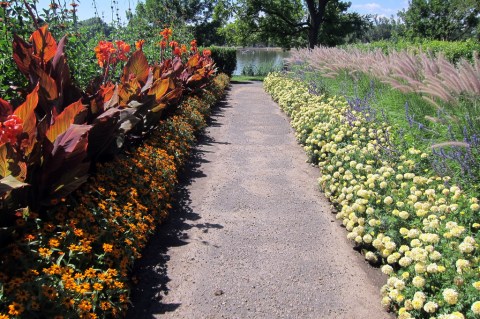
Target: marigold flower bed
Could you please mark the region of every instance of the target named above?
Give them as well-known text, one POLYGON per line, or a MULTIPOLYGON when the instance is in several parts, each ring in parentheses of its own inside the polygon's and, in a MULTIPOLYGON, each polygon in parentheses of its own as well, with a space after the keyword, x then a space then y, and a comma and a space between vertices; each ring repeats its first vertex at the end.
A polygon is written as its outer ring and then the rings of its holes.
POLYGON ((382 303, 386 308, 396 312, 399 318, 480 318, 479 199, 449 182, 449 177, 435 176, 429 168, 430 154, 428 150, 419 150, 412 147, 402 154, 393 151, 392 142, 397 132, 386 123, 372 120, 369 114, 355 111, 341 98, 327 98, 310 94, 306 84, 279 74, 270 74, 264 81, 265 89, 290 117, 298 139, 302 143, 312 162, 318 165, 321 173, 320 186, 338 211, 337 216, 348 231, 347 237, 361 250, 367 260, 376 265, 382 265, 381 270, 390 277, 382 289, 382 303))
POLYGON ((40 219, 36 214, 30 213, 28 217, 18 216, 14 242, 0 252, 0 318, 115 318, 123 315, 128 305, 130 280, 129 273, 135 259, 141 257, 141 251, 159 223, 164 219, 170 206, 170 197, 176 184, 177 172, 184 163, 195 140, 195 133, 205 126, 205 119, 210 109, 220 98, 229 82, 229 77, 220 74, 201 94, 188 97, 180 105, 174 115, 161 122, 158 128, 141 145, 128 149, 112 161, 97 165, 96 173, 80 190, 48 211, 48 217, 40 219))

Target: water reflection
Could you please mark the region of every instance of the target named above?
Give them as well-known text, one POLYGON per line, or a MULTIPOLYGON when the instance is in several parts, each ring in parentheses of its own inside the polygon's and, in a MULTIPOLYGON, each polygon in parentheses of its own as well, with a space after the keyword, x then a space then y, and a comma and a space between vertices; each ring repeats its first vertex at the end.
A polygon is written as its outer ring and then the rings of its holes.
POLYGON ((241 75, 243 70, 245 66, 253 66, 258 69, 262 64, 272 64, 273 66, 277 66, 282 65, 282 59, 289 57, 289 52, 278 48, 245 48, 237 50, 237 65, 233 75, 241 75))

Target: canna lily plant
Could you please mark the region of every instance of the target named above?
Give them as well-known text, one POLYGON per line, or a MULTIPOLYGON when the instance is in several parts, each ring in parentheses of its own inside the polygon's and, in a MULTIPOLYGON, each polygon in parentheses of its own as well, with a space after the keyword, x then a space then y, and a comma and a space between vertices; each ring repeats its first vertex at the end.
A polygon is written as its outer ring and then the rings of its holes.
MULTIPOLYGON (((0 99, 0 191, 2 216, 33 210, 41 213, 43 207, 53 205, 70 194, 86 181, 92 165, 97 161, 113 155, 127 142, 139 140, 158 126, 159 120, 169 115, 185 94, 197 92, 207 84, 215 73, 215 67, 208 50, 200 54, 195 41, 191 41, 190 53, 185 46, 171 40, 172 58, 166 58, 162 46, 162 60, 150 66, 142 49, 145 40, 138 41, 135 46, 136 50, 130 55, 130 46, 122 41, 111 42, 101 41, 95 49, 98 62, 103 71, 102 76, 92 81, 86 92, 81 92, 72 82, 64 51, 66 40, 65 36, 57 43, 45 25, 34 32, 28 42, 15 35, 13 45, 13 58, 19 69, 29 80, 29 86, 23 95, 25 101, 19 106, 12 105, 7 101, 0 99), (118 83, 114 83, 111 78, 119 62, 126 62, 121 73, 118 83)), ((166 43, 170 39, 171 29, 165 29, 162 34, 166 43)))

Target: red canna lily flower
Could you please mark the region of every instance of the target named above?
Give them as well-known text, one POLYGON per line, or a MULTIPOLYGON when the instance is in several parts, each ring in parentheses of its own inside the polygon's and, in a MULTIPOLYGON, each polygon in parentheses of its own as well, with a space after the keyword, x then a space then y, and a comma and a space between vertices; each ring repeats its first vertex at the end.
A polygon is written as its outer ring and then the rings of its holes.
POLYGON ((202 54, 203 54, 204 57, 210 57, 211 55, 211 50, 207 49, 204 49, 202 54))
POLYGON ((0 145, 7 143, 15 144, 17 140, 17 136, 23 132, 23 120, 16 115, 9 115, 5 121, 0 123, 0 145))
POLYGON ((182 52, 181 50, 178 46, 174 48, 173 53, 173 54, 177 56, 181 56, 182 52))
POLYGON ((172 30, 169 28, 165 28, 164 30, 159 33, 163 36, 164 40, 165 38, 168 42, 169 37, 172 35, 172 30))
POLYGON ((136 41, 135 45, 137 50, 142 50, 143 46, 145 42, 146 41, 142 39, 137 41, 136 41))

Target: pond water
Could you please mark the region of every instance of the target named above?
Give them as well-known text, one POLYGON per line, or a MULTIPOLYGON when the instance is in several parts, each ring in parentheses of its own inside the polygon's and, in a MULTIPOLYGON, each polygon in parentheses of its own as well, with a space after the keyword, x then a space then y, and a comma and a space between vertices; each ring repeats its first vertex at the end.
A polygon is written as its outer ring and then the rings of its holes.
POLYGON ((271 64, 274 66, 278 66, 282 65, 282 59, 289 57, 289 51, 284 51, 278 48, 245 48, 237 50, 237 63, 236 68, 233 74, 236 75, 241 75, 242 71, 245 66, 252 66, 252 65, 256 68, 263 64, 271 64))

